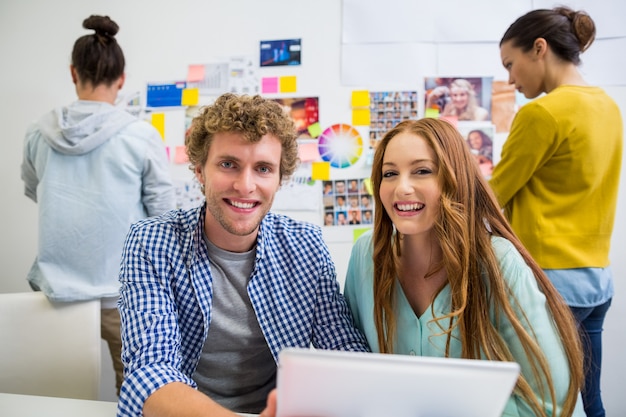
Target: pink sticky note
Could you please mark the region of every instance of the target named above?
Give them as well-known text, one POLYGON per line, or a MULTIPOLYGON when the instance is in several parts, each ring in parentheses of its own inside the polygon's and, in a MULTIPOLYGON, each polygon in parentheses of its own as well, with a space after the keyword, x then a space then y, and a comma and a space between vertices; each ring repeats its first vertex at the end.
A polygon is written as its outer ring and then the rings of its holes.
POLYGON ((174 159, 174 163, 179 164, 184 164, 189 162, 189 160, 186 151, 186 147, 184 146, 176 146, 175 151, 174 159))
POLYGON ((456 116, 440 116, 439 118, 448 122, 454 126, 454 127, 458 127, 458 117, 456 116))
POLYGON ((264 77, 266 78, 262 78, 262 93, 277 93, 278 91, 279 80, 278 77, 264 77))
POLYGON ((298 151, 299 149, 299 157, 302 162, 308 162, 317 160, 320 157, 317 143, 305 143, 303 144, 299 144, 298 151))
POLYGON ((205 66, 203 65, 189 65, 188 72, 187 81, 190 82, 198 82, 204 79, 205 71, 205 66))

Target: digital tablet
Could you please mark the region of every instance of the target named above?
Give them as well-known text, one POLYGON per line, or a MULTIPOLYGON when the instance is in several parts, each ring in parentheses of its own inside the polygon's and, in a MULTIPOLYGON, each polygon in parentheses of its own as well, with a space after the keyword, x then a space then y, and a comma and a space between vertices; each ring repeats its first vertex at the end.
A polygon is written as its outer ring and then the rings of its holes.
POLYGON ((520 370, 518 363, 414 356, 288 348, 280 352, 277 380, 277 417, 500 417, 518 378, 520 370))

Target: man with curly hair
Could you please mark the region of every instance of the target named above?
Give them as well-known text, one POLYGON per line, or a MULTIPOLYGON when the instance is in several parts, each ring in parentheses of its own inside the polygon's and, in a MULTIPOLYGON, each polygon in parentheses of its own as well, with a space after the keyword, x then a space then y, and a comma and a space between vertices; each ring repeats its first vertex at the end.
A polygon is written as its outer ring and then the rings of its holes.
POLYGON ((323 349, 368 351, 366 341, 355 327, 345 300, 340 293, 334 266, 319 227, 269 212, 282 181, 294 173, 298 162, 295 124, 278 104, 264 98, 225 94, 193 120, 186 144, 191 167, 202 188, 206 202, 202 206, 188 210, 177 210, 133 224, 126 240, 120 272, 121 292, 119 307, 122 320, 123 360, 126 371, 118 406, 118 416, 223 415, 234 416, 233 412, 259 414, 265 406, 267 394, 275 387, 277 354, 285 347, 313 347, 323 349))

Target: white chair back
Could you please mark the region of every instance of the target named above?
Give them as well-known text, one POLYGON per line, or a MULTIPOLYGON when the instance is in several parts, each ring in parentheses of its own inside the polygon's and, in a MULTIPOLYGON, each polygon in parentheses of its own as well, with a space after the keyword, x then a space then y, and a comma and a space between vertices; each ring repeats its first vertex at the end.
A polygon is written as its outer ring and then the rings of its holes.
POLYGON ((100 323, 100 300, 65 303, 51 303, 42 292, 30 292, 26 293, 0 293, 0 392, 20 394, 98 400, 99 393, 101 358, 100 323))

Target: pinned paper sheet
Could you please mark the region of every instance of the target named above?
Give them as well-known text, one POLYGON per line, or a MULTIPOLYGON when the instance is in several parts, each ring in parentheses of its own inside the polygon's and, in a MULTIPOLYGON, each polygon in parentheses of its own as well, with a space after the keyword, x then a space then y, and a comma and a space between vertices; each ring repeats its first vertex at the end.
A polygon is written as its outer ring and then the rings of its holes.
POLYGON ((280 92, 283 93, 289 93, 296 92, 296 76, 282 76, 284 77, 280 77, 280 92))
POLYGON ((352 112, 352 126, 370 126, 370 112, 369 108, 355 108, 352 112))
POLYGON ((279 81, 278 77, 264 77, 266 78, 262 78, 262 93, 277 93, 278 91, 278 87, 279 81))
POLYGON ((320 196, 322 192, 322 182, 310 180, 309 176, 302 177, 297 175, 292 177, 287 181, 283 183, 276 194, 272 207, 272 211, 289 211, 310 212, 318 214, 321 208, 322 200, 320 196))
POLYGON ((187 88, 183 90, 182 95, 182 99, 181 101, 183 106, 194 106, 198 104, 199 100, 199 89, 197 88, 187 88))
POLYGON ((312 138, 316 138, 320 136, 322 132, 322 130, 321 126, 319 122, 316 122, 312 124, 307 127, 309 133, 312 138))
POLYGON ((185 146, 177 146, 175 149, 174 163, 179 164, 184 164, 189 162, 189 161, 185 146))
POLYGON ((312 171, 311 180, 330 180, 330 162, 312 162, 312 171))
POLYGON ((199 82, 203 80, 205 75, 205 65, 189 65, 188 71, 187 82, 199 82))
POLYGON ((357 90, 352 92, 351 105, 353 107, 365 107, 369 108, 370 104, 370 95, 368 90, 357 90))
POLYGON ((320 157, 317 143, 300 143, 298 149, 301 162, 309 162, 314 161, 320 159, 320 157))
POLYGON ((151 124, 158 130, 160 134, 162 139, 165 140, 165 114, 163 113, 153 113, 151 117, 151 124))
POLYGON ((153 84, 149 83, 147 86, 147 95, 146 99, 148 107, 160 107, 181 106, 182 90, 187 87, 186 81, 179 81, 177 82, 160 84, 162 83, 153 84))

